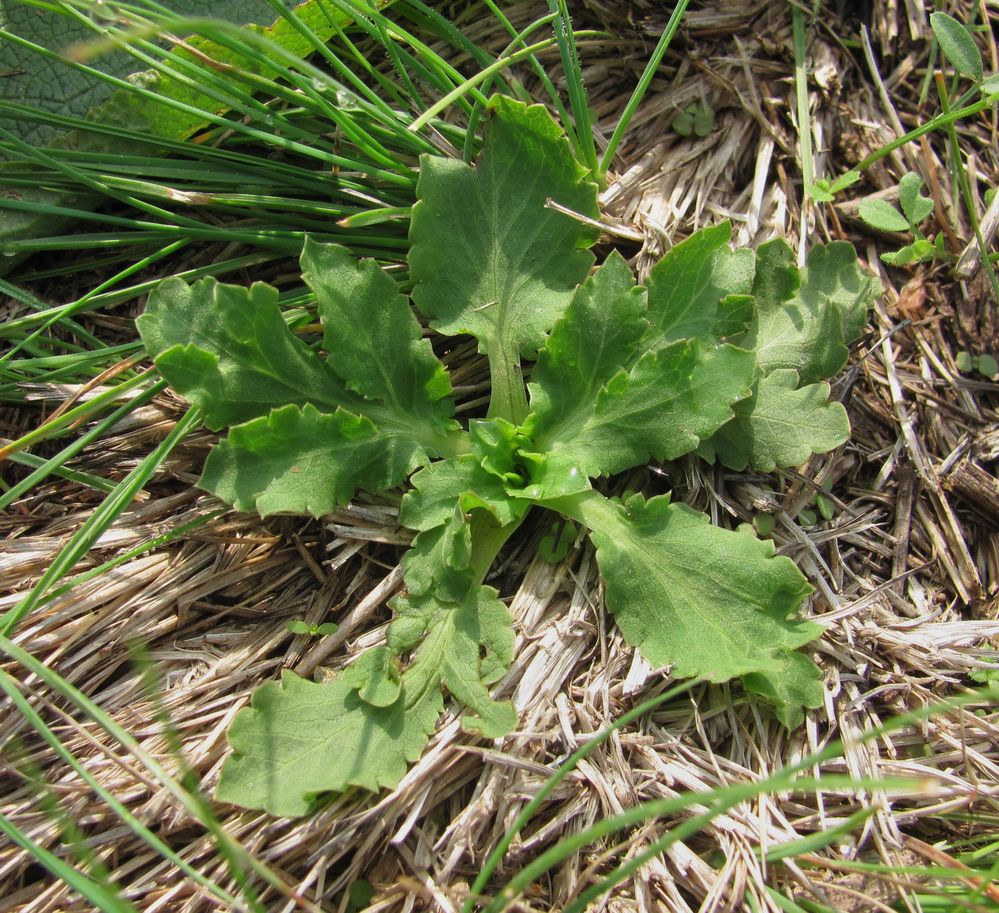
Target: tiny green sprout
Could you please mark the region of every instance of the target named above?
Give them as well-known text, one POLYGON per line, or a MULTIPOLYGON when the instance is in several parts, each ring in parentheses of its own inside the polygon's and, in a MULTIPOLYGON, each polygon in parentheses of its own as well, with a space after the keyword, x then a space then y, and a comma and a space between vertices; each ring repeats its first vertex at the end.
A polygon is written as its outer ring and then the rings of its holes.
POLYGON ((959 372, 966 374, 976 371, 983 376, 994 377, 999 371, 999 363, 993 355, 985 354, 974 356, 966 351, 959 351, 955 357, 955 364, 959 372))
POLYGON ((979 373, 985 376, 994 377, 999 371, 999 364, 994 356, 990 354, 984 354, 977 357, 975 361, 975 366, 979 373))
MULTIPOLYGON (((814 498, 814 503, 819 513, 824 520, 828 521, 832 520, 835 514, 835 506, 833 501, 826 495, 821 493, 817 493, 814 498)), ((832 480, 828 479, 822 483, 822 488, 827 491, 831 489, 832 485, 832 480)))
POLYGON ((802 527, 813 527, 817 524, 818 520, 816 512, 810 509, 803 509, 799 511, 797 519, 802 527))
POLYGON ((934 210, 934 201, 920 192, 923 182, 921 176, 908 172, 900 180, 898 198, 901 211, 888 201, 881 199, 864 199, 859 206, 859 214, 865 223, 878 231, 894 233, 912 233, 913 242, 894 251, 882 254, 881 259, 890 265, 900 267, 947 257, 942 234, 930 240, 921 233, 919 226, 934 210))
POLYGON ((972 668, 968 674, 970 679, 975 682, 981 684, 991 687, 999 686, 999 668, 972 668))
POLYGON ((816 202, 833 202, 836 194, 859 181, 860 173, 852 170, 834 179, 818 179, 806 187, 806 193, 816 202))
POLYGON ((566 557, 578 533, 578 529, 573 522, 565 520, 558 520, 552 523, 547 534, 541 538, 538 548, 538 554, 544 561, 550 564, 558 564, 566 557))
POLYGON ((337 623, 332 623, 312 624, 300 619, 294 619, 286 622, 286 628, 289 632, 297 635, 318 636, 323 636, 335 633, 338 628, 337 623))
POLYGON ((769 513, 758 513, 753 519, 752 524, 758 536, 762 538, 767 538, 771 536, 775 527, 775 519, 773 515, 769 513))
POLYGON ((714 127, 715 113, 707 102, 703 101, 689 104, 671 120, 671 129, 680 136, 687 137, 694 135, 702 138, 708 135, 714 127))
POLYGON ((365 909, 369 906, 375 895, 375 891, 372 885, 366 879, 356 879, 350 885, 348 889, 347 907, 345 908, 352 913, 356 913, 365 909))

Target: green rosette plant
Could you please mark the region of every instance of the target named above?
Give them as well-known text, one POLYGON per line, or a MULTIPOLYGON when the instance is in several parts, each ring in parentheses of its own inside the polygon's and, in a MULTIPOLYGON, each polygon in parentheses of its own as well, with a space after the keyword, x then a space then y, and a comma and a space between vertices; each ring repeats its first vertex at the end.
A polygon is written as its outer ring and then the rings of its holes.
POLYGON ((845 242, 816 247, 801 271, 784 241, 766 243, 756 251, 729 249, 730 225, 705 228, 668 252, 641 286, 616 252, 594 270, 598 191, 547 110, 496 97, 489 105, 480 157, 475 164, 424 156, 411 221, 411 303, 375 261, 355 259, 344 247, 306 242, 301 259, 303 277, 314 293, 324 337, 316 350, 289 330, 273 287, 166 281, 152 294, 138 327, 162 375, 200 410, 209 429, 230 429, 207 459, 200 485, 240 510, 322 516, 347 503, 360 488, 374 493, 408 483, 398 521, 417 533, 403 563, 405 590, 394 601, 385 644, 369 649, 330 681, 316 683, 288 673, 259 687, 228 731, 232 750, 218 783, 218 799, 280 815, 304 815, 324 792, 393 787, 421 753, 444 707, 445 694, 462 707, 464 729, 492 740, 516 726, 514 706, 489 692, 513 662, 514 636, 509 612, 485 579, 498 554, 532 509, 553 511, 588 531, 603 580, 606 602, 624 636, 653 666, 718 683, 738 678, 791 728, 822 701, 821 671, 802 650, 821 629, 797 614, 811 587, 793 563, 746 527, 731 532, 669 496, 608 498, 593 482, 642 464, 696 454, 738 470, 793 466, 843 443, 850 433, 846 413, 824 381, 843 368, 876 289, 845 242), (455 418, 449 375, 423 335, 418 312, 438 334, 473 336, 489 364, 491 395, 487 414, 462 425, 455 418))

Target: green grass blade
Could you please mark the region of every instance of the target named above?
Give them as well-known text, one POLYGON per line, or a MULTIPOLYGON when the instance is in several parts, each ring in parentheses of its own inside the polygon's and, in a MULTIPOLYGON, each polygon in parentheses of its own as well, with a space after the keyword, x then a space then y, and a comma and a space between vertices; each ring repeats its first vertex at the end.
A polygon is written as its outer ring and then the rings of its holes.
POLYGON ((548 0, 549 10, 559 16, 555 21, 555 34, 563 66, 563 74, 566 81, 572 115, 572 124, 565 124, 580 160, 595 176, 598 172, 598 163, 595 143, 593 135, 587 94, 583 80, 581 67, 566 0, 548 0))
POLYGON ((57 878, 63 881, 83 897, 102 913, 139 913, 135 907, 123 899, 111 893, 107 887, 88 877, 30 838, 4 815, 0 813, 0 829, 12 842, 27 852, 41 865, 57 878))
POLYGON ((0 686, 31 726, 69 767, 96 793, 129 828, 155 852, 216 897, 230 905, 238 905, 237 899, 200 873, 131 813, 125 805, 116 799, 113 793, 106 789, 59 739, 25 698, 11 676, 0 670, 0 686))
POLYGON ((644 70, 616 125, 599 165, 598 176, 602 183, 612 163, 618 147, 635 113, 646 93, 673 38, 681 23, 690 0, 679 0, 676 5, 644 70))
POLYGON ((159 445, 131 471, 79 529, 46 570, 27 596, 0 618, 0 632, 5 636, 11 634, 25 617, 37 606, 45 593, 67 573, 116 519, 153 475, 164 459, 200 421, 200 414, 193 409, 182 417, 159 445))

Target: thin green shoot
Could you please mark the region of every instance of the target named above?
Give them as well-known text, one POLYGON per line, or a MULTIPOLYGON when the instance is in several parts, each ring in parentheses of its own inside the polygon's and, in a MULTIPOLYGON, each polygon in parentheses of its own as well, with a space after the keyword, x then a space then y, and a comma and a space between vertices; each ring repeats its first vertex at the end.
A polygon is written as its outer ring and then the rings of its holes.
MULTIPOLYGON (((807 50, 804 19, 804 11, 796 4, 792 2, 791 7, 794 59, 796 112, 799 144, 799 157, 804 189, 814 184, 814 168, 810 110, 808 92, 807 50)), ((804 191, 801 200, 802 225, 799 235, 798 258, 800 264, 804 263, 809 233, 807 229, 810 204, 808 192, 804 191)))
POLYGON ((154 474, 165 458, 201 422, 198 410, 192 409, 183 416, 161 443, 128 474, 80 527, 35 584, 25 598, 0 618, 0 632, 5 636, 11 634, 25 617, 31 613, 49 589, 59 582, 112 524, 154 474))
POLYGON ((112 388, 101 392, 85 402, 43 423, 34 429, 0 447, 0 458, 7 457, 14 452, 22 450, 39 442, 52 437, 81 421, 90 417, 122 398, 124 394, 149 380, 147 374, 140 374, 126 380, 112 388))
MULTIPOLYGON (((852 789, 898 789, 919 791, 926 781, 901 778, 859 780, 839 775, 799 778, 798 774, 842 755, 844 747, 840 741, 834 741, 800 761, 779 771, 762 781, 718 789, 708 793, 697 792, 645 803, 603 820, 588 829, 563 840, 533 860, 511 880, 483 909, 484 913, 497 913, 548 870, 595 841, 646 820, 700 805, 708 805, 707 811, 683 822, 641 853, 637 854, 578 897, 564 913, 580 913, 591 902, 677 841, 695 832, 717 815, 758 795, 775 792, 845 788, 852 789)), ((892 718, 861 734, 857 739, 862 745, 927 718, 973 704, 991 702, 999 695, 999 689, 990 688, 966 694, 892 718)), ((462 913, 471 912, 495 868, 494 864, 486 877, 477 879, 462 913)), ((617 728, 617 724, 604 730, 586 745, 592 750, 617 728)), ((939 876, 960 879, 961 875, 952 869, 939 869, 939 876)), ((517 818, 518 830, 526 824, 517 818)), ((541 805, 533 803, 532 813, 541 805)))
POLYGON ((648 699, 620 716, 614 723, 583 744, 560 765, 519 813, 484 863, 470 890, 469 896, 463 907, 463 913, 470 913, 474 909, 475 899, 480 896, 517 836, 530 821, 556 787, 590 754, 594 751, 614 733, 663 704, 671 701, 687 693, 699 682, 695 679, 673 687, 648 699))
POLYGON ((576 42, 576 35, 573 31, 566 0, 548 0, 550 12, 559 14, 555 24, 555 34, 560 54, 569 97, 572 120, 565 124, 578 158, 596 176, 599 169, 587 94, 584 83, 576 42))
MULTIPOLYGON (((432 105, 410 124, 408 129, 415 132, 423 129, 430 121, 460 98, 472 91, 478 85, 488 80, 495 74, 556 44, 555 39, 547 39, 513 52, 507 57, 498 59, 488 67, 479 72, 432 105)), ((603 33, 590 31, 580 31, 576 36, 586 38, 603 37, 603 33)))
MULTIPOLYGON (((127 401, 70 443, 57 454, 47 460, 40 461, 34 471, 0 496, 0 510, 5 510, 52 474, 64 471, 65 464, 79 454, 86 446, 98 440, 119 422, 139 407, 149 402, 165 388, 162 384, 156 384, 127 401)), ((12 451, 6 454, 7 459, 24 456, 33 461, 38 458, 12 451)), ((112 484, 112 492, 116 486, 112 484)))
MULTIPOLYGON (((15 679, 0 669, 0 687, 6 694, 32 728, 126 825, 135 834, 162 858, 175 866, 195 883, 199 885, 224 902, 234 906, 238 903, 237 899, 201 873, 130 812, 126 805, 119 801, 60 740, 53 730, 49 727, 22 693, 15 679)), ((59 708, 52 706, 53 711, 63 715, 59 708)))
POLYGON ((0 830, 12 843, 26 851, 53 875, 64 882, 102 913, 137 913, 137 909, 131 904, 112 893, 106 886, 85 875, 40 844, 34 841, 4 815, 0 813, 0 830))
MULTIPOLYGON (((85 294, 77 301, 77 305, 84 305, 92 298, 107 290, 113 288, 124 280, 138 272, 148 269, 152 265, 182 249, 188 243, 183 240, 178 240, 139 260, 105 280, 93 289, 85 294)), ((0 363, 8 361, 22 346, 32 341, 45 332, 62 319, 64 315, 57 315, 40 325, 0 358, 0 363)))
POLYGON ((140 556, 170 543, 181 540, 212 521, 224 515, 228 511, 219 509, 201 514, 187 522, 180 524, 167 532, 149 539, 84 572, 74 576, 64 583, 48 591, 39 601, 38 605, 44 605, 66 594, 79 585, 104 575, 109 571, 131 561, 140 556))
MULTIPOLYGON (((98 491, 108 493, 114 490, 116 484, 105 478, 86 472, 67 468, 60 466, 54 466, 47 469, 46 475, 50 474, 98 491)), ((47 461, 40 457, 26 453, 13 453, 7 458, 12 462, 38 470, 46 466, 47 461)))
POLYGON ((676 5, 653 52, 632 94, 624 108, 601 159, 597 174, 602 183, 604 180, 619 146, 667 51, 681 23, 690 0, 679 0, 676 5))
MULTIPOLYGON (((495 59, 500 60, 508 57, 519 48, 526 48, 525 40, 529 35, 557 19, 558 13, 552 13, 533 22, 520 32, 515 34, 505 49, 495 59)), ((466 130, 465 141, 462 152, 463 161, 470 162, 478 145, 477 138, 478 126, 483 109, 481 105, 476 103, 473 108, 466 130)), ((532 56, 528 58, 533 67, 547 78, 536 57, 532 56)), ((484 85, 484 92, 489 93, 497 77, 493 77, 484 85)), ((554 98, 558 98, 557 91, 554 98)))
MULTIPOLYGON (((250 870, 288 899, 294 898, 306 909, 315 913, 321 913, 316 906, 300 896, 274 871, 248 851, 224 829, 208 805, 194 796, 153 756, 143 749, 136 739, 110 715, 71 683, 3 634, 0 634, 0 650, 37 677, 56 693, 60 694, 133 755, 168 793, 196 820, 207 830, 214 840, 215 845, 237 883, 246 883, 250 870)), ((48 852, 39 846, 40 852, 48 852)), ((0 816, 0 825, 5 820, 0 816)))
MULTIPOLYGON (((995 302, 999 305, 999 279, 994 266, 988 255, 988 246, 982 233, 981 226, 975 206, 961 152, 956 129, 954 122, 949 122, 946 127, 951 153, 952 166, 967 216, 972 226, 995 302)), ((936 77, 936 85, 944 116, 950 113, 949 97, 942 75, 938 73, 936 77)))

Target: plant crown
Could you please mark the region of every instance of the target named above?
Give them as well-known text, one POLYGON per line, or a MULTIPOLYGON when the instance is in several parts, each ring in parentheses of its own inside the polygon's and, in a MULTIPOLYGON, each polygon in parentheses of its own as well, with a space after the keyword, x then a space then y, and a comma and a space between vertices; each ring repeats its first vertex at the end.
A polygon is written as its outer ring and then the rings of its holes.
MULTIPOLYGON (((307 241, 301 257, 303 277, 314 292, 323 331, 320 354, 286 326, 274 287, 166 280, 151 296, 138 326, 162 376, 201 410, 208 428, 230 430, 207 459, 200 485, 240 510, 324 515, 347 503, 360 488, 374 493, 409 482, 398 520, 417 534, 403 561, 405 591, 391 602, 394 615, 385 639, 324 684, 289 673, 258 688, 229 728, 232 753, 222 770, 218 798, 278 815, 304 815, 325 792, 393 787, 424 748, 444 707, 443 691, 464 708, 463 728, 493 740, 511 731, 518 721, 512 704, 489 693, 512 663, 515 637, 508 610, 484 580, 501 548, 532 507, 552 510, 588 531, 604 583, 606 602, 624 636, 654 666, 720 683, 737 677, 791 728, 823 699, 819 668, 799 649, 817 637, 821 628, 796 614, 811 588, 792 561, 746 527, 727 531, 670 496, 608 498, 592 482, 642 464, 696 454, 736 470, 795 466, 846 441, 848 418, 824 381, 842 369, 876 290, 844 241, 814 248, 800 272, 786 243, 774 240, 753 251, 730 249, 728 223, 703 229, 662 257, 641 287, 617 252, 593 271, 595 228, 561 210, 598 218, 597 191, 547 110, 498 97, 490 103, 481 156, 474 166, 440 157, 423 157, 411 225, 412 302, 436 332, 473 335, 490 363, 491 397, 486 418, 456 421, 450 379, 395 280, 372 260, 357 260, 343 247, 307 241)), ((557 527, 546 541, 546 551, 559 555, 557 527)))

